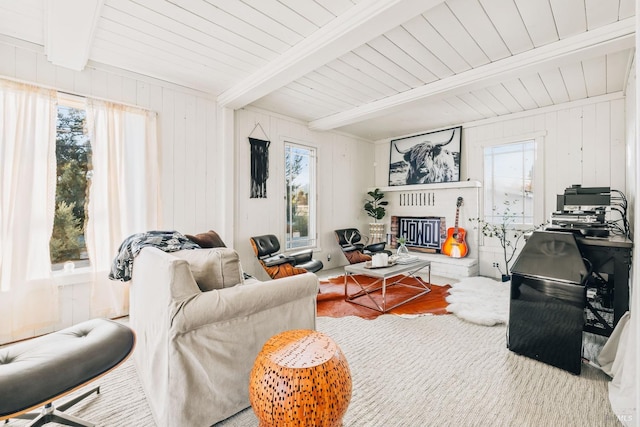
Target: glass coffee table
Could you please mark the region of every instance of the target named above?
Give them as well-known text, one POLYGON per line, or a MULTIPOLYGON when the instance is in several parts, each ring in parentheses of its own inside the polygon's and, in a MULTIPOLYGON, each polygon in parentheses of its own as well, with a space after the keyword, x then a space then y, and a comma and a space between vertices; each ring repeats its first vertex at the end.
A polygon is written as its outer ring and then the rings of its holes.
POLYGON ((345 266, 345 278, 344 282, 345 296, 346 301, 366 307, 380 312, 385 313, 403 304, 405 304, 431 291, 430 286, 431 265, 430 261, 419 260, 405 264, 397 264, 386 267, 371 267, 370 261, 345 266), (387 308, 386 295, 387 288, 392 286, 402 286, 416 289, 421 292, 401 301, 387 308), (361 284, 354 275, 362 275, 377 279, 372 284, 361 284), (353 281, 361 289, 357 292, 349 295, 347 285, 350 276, 353 281), (427 267, 428 272, 428 281, 426 284, 417 273, 427 267), (382 304, 380 304, 372 297, 372 293, 382 290, 382 304), (417 284, 407 284, 402 281, 408 277, 416 278, 417 284), (388 279, 393 278, 400 275, 401 277, 391 283, 387 283, 388 279), (361 297, 365 300, 369 300, 372 304, 366 304, 360 301, 361 297))

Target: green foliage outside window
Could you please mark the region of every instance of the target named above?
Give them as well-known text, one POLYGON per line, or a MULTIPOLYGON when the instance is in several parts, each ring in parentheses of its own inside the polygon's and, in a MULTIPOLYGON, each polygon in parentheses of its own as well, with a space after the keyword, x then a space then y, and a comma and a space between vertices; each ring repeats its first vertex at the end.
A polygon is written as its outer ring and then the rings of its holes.
POLYGON ((85 110, 62 106, 58 106, 56 145, 57 173, 56 196, 56 206, 54 220, 54 226, 50 242, 51 263, 55 264, 70 260, 78 260, 83 258, 84 245, 84 233, 86 217, 86 205, 88 200, 89 178, 91 167, 91 149, 89 141, 85 134, 85 110))
POLYGON ((314 203, 315 193, 314 189, 315 171, 315 149, 285 142, 285 173, 286 197, 286 249, 291 249, 310 246, 314 245, 315 228, 314 223, 314 203))
POLYGON ((74 211, 75 207, 73 203, 70 205, 63 201, 56 206, 54 218, 54 224, 53 233, 50 242, 50 247, 52 263, 58 263, 70 260, 76 260, 80 258, 80 254, 83 247, 82 239, 83 233, 80 219, 75 216, 74 211))
POLYGON ((296 195, 299 186, 295 183, 295 179, 300 175, 302 168, 303 157, 300 155, 292 153, 292 150, 288 149, 285 152, 285 179, 287 203, 286 215, 287 225, 287 234, 297 230, 293 230, 294 225, 296 222, 298 201, 296 195))

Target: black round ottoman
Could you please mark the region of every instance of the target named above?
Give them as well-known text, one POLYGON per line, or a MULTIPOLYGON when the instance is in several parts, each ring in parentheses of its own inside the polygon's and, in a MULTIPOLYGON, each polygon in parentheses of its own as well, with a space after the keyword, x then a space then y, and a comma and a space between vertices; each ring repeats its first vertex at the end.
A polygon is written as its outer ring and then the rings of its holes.
POLYGON ((34 419, 33 425, 41 425, 51 421, 69 425, 93 425, 61 412, 94 392, 99 393, 99 386, 56 409, 53 405, 52 401, 89 383, 118 366, 131 354, 135 344, 135 335, 130 328, 120 323, 105 319, 93 319, 56 332, 35 338, 2 348, 0 348, 0 420, 12 418, 21 418, 34 419), (26 412, 45 405, 40 414, 24 414, 26 412))

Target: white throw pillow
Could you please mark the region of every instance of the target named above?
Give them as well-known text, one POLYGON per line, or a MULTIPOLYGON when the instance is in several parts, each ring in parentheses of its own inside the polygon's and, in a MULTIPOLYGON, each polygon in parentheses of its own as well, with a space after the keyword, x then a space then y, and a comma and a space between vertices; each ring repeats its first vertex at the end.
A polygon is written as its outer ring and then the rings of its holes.
POLYGON ((189 264, 194 278, 200 289, 204 292, 216 289, 230 288, 243 282, 243 276, 238 253, 234 250, 229 248, 212 248, 210 249, 200 249, 182 250, 171 253, 177 257, 186 260, 189 264))

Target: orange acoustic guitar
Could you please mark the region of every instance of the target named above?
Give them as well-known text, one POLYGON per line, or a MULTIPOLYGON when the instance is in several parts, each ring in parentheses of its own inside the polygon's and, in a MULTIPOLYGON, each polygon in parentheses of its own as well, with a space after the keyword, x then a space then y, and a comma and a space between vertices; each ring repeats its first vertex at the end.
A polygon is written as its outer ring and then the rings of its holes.
POLYGON ((466 236, 466 232, 464 228, 458 227, 459 209, 463 202, 463 198, 458 196, 456 207, 455 226, 447 229, 447 237, 442 246, 442 253, 454 258, 460 258, 465 257, 468 253, 468 247, 465 240, 466 236))

